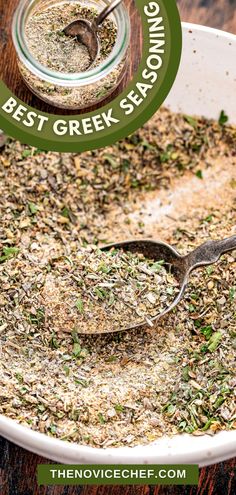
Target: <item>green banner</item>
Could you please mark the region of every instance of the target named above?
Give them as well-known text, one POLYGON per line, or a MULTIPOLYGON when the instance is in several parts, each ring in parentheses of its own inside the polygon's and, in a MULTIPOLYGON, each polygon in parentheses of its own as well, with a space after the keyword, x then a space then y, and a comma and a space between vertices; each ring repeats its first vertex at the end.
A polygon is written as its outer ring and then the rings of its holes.
POLYGON ((182 44, 182 36, 180 19, 175 0, 153 2, 149 0, 135 0, 141 16, 144 40, 142 58, 139 68, 132 81, 124 91, 111 102, 97 110, 78 115, 57 115, 41 112, 24 103, 11 92, 1 80, 0 83, 0 108, 1 128, 9 135, 27 144, 46 150, 77 152, 104 147, 126 137, 143 125, 155 112, 165 100, 174 82, 179 67, 182 44), (164 53, 156 59, 155 46, 153 42, 153 23, 149 21, 162 22, 165 44, 164 53), (155 5, 158 10, 159 20, 148 16, 148 12, 152 12, 155 5))
POLYGON ((50 485, 197 485, 199 477, 199 469, 197 465, 105 465, 63 465, 57 464, 53 465, 49 464, 45 465, 38 465, 38 484, 47 486, 50 485))

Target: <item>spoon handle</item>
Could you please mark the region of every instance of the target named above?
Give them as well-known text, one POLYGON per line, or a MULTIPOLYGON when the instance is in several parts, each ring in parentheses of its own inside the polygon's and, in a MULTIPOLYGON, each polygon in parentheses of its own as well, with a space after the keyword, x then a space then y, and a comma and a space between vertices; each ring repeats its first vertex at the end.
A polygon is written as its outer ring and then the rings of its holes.
POLYGON ((113 0, 110 4, 105 7, 95 20, 95 23, 97 27, 101 24, 110 13, 123 1, 121 0, 113 0))
POLYGON ((190 272, 197 267, 211 264, 217 262, 220 257, 224 254, 230 251, 236 250, 236 235, 232 236, 223 240, 212 241, 208 241, 198 247, 192 252, 188 254, 185 259, 190 272))

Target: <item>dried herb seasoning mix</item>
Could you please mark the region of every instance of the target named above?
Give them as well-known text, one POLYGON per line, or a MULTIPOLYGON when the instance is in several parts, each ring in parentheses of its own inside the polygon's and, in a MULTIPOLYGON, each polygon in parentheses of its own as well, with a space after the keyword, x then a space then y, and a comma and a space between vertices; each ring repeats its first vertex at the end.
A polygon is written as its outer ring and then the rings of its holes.
MULTIPOLYGON (((86 7, 75 2, 64 2, 42 9, 34 10, 27 20, 25 33, 28 49, 38 62, 52 70, 57 72, 72 73, 84 72, 91 66, 91 61, 87 47, 76 38, 64 35, 63 29, 72 22, 78 19, 84 19, 92 21, 98 15, 98 11, 92 6, 86 7)), ((108 17, 100 27, 98 33, 100 48, 99 56, 95 62, 95 66, 99 65, 102 61, 106 59, 113 49, 116 40, 117 32, 117 28, 112 20, 108 17)))
MULTIPOLYGON (((136 237, 159 239, 173 244, 183 254, 210 238, 223 238, 235 233, 235 202, 236 128, 222 123, 175 114, 162 108, 144 127, 128 138, 105 149, 79 154, 63 154, 30 148, 10 139, 3 141, 0 160, 0 413, 33 429, 61 439, 99 447, 146 444, 165 434, 171 435, 186 431, 194 435, 213 434, 218 430, 235 428, 236 286, 235 280, 236 252, 224 256, 217 264, 196 271, 192 276, 185 296, 176 309, 153 327, 148 326, 137 331, 89 336, 81 335, 79 323, 88 324, 95 325, 95 310, 109 312, 112 325, 120 303, 124 319, 132 317, 148 318, 160 303, 164 304, 177 288, 168 270, 162 264, 119 252, 104 253, 97 248, 105 243, 136 237)), ((105 317, 101 323, 106 328, 108 321, 105 317)))
POLYGON ((42 320, 47 328, 53 327, 54 332, 66 332, 71 333, 71 329, 76 327, 79 333, 103 333, 121 330, 133 325, 145 322, 152 327, 151 318, 165 310, 173 300, 178 290, 178 284, 169 270, 164 266, 162 261, 147 260, 142 256, 113 250, 108 252, 102 252, 95 247, 81 248, 79 252, 72 256, 66 256, 43 258, 35 254, 32 259, 27 252, 23 253, 16 248, 4 248, 0 260, 0 274, 2 285, 2 294, 5 304, 5 311, 12 312, 12 298, 11 287, 15 287, 14 276, 12 284, 5 286, 5 279, 16 273, 20 287, 23 291, 20 297, 21 303, 18 307, 18 316, 25 322, 32 322, 33 315, 41 314, 42 320), (27 275, 31 258, 34 263, 27 275), (33 307, 33 298, 35 302, 33 307))

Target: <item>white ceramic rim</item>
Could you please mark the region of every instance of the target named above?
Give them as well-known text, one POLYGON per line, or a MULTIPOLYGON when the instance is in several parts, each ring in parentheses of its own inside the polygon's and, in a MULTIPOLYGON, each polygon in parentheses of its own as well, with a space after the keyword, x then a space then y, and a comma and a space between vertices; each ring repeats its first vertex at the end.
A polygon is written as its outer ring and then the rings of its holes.
POLYGON ((181 61, 185 56, 184 64, 180 63, 180 67, 174 84, 165 101, 164 105, 176 112, 180 112, 191 115, 204 115, 206 118, 218 120, 221 110, 225 111, 229 118, 229 122, 236 124, 236 66, 235 62, 236 58, 236 35, 220 30, 200 25, 187 23, 182 23, 183 33, 183 53, 181 61), (224 82, 227 89, 223 90, 224 82))
POLYGON ((235 42, 236 40, 236 34, 231 33, 226 31, 214 28, 199 24, 185 22, 181 22, 182 28, 184 30, 189 31, 194 30, 200 32, 210 33, 214 34, 218 37, 223 37, 231 41, 235 42))
POLYGON ((201 467, 222 461, 234 457, 236 453, 236 431, 230 432, 223 431, 213 436, 206 435, 198 437, 185 434, 181 435, 181 442, 179 442, 180 435, 172 437, 164 437, 150 445, 145 446, 109 448, 102 449, 84 446, 52 438, 23 426, 10 419, 0 416, 0 433, 10 441, 22 447, 39 455, 61 463, 70 464, 153 464, 197 464, 201 467), (206 436, 208 440, 208 447, 206 451, 205 444, 206 436))
MULTIPOLYGON (((222 431, 212 436, 207 435, 197 436, 183 434, 170 437, 164 437, 157 440, 153 443, 145 446, 109 448, 102 449, 84 446, 53 438, 25 427, 10 419, 0 415, 0 434, 4 437, 18 445, 49 459, 63 463, 86 464, 165 464, 197 463, 200 467, 223 461, 232 458, 236 455, 236 431, 222 431)), ((236 36, 223 31, 194 24, 182 23, 183 29, 214 34, 220 37, 236 43, 236 36)))

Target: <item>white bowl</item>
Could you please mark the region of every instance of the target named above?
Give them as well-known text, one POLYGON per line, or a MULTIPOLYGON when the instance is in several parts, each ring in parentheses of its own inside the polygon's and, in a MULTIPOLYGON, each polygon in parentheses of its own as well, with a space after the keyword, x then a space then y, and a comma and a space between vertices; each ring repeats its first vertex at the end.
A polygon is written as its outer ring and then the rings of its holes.
MULTIPOLYGON (((236 453, 236 431, 220 432, 213 436, 206 435, 198 437, 187 435, 177 435, 172 438, 162 438, 147 446, 100 449, 88 447, 51 438, 43 434, 36 432, 0 415, 0 434, 15 443, 33 452, 61 463, 95 464, 110 463, 117 464, 128 463, 141 464, 194 463, 204 466, 234 457, 236 453)), ((190 114, 203 115, 210 118, 218 118, 220 111, 224 110, 232 122, 236 123, 236 36, 220 31, 201 26, 183 23, 183 51, 181 65, 177 78, 165 104, 173 110, 190 114)))
POLYGON ((179 71, 173 87, 165 103, 168 106, 174 111, 180 111, 184 113, 218 119, 221 110, 224 110, 232 123, 236 123, 236 36, 226 32, 194 24, 182 23, 183 31, 183 49, 182 58, 179 71))

